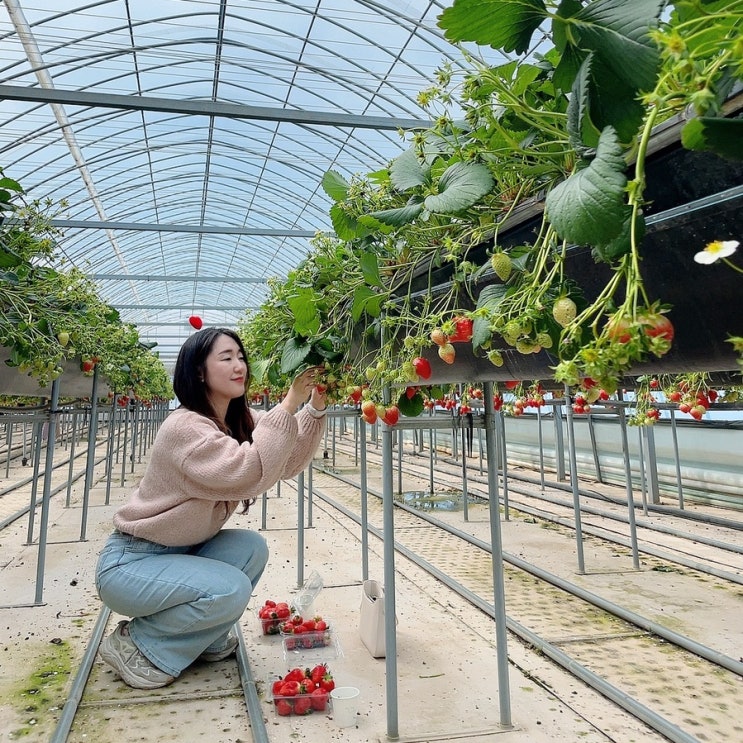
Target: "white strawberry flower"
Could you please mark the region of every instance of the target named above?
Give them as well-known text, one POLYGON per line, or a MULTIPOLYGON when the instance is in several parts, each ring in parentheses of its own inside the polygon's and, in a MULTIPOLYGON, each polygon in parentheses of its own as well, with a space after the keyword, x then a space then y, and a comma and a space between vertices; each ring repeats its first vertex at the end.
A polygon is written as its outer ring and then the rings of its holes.
POLYGON ((735 253, 740 243, 736 240, 720 241, 713 241, 706 245, 702 251, 696 253, 694 257, 696 263, 708 265, 712 264, 718 260, 728 257, 735 253))

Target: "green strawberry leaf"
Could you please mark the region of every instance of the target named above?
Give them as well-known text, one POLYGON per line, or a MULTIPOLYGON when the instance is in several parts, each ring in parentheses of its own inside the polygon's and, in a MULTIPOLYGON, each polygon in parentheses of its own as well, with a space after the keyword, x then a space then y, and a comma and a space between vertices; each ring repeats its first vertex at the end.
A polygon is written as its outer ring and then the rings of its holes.
POLYGON ((684 147, 689 150, 706 151, 711 151, 723 157, 734 160, 743 160, 743 119, 733 119, 713 117, 701 117, 692 119, 685 124, 681 132, 681 140, 684 147))
POLYGON ((525 53, 529 48, 533 33, 547 16, 544 0, 454 0, 453 5, 443 11, 438 20, 438 26, 444 30, 446 38, 452 42, 471 41, 481 45, 488 45, 507 52, 525 53))
POLYGON ((368 251, 362 252, 359 259, 360 263, 360 267, 366 283, 370 286, 384 287, 380 276, 378 259, 375 253, 368 251))
POLYGON ((626 215, 625 208, 626 166, 616 134, 610 126, 601 133, 595 159, 584 169, 573 173, 570 177, 555 187, 546 195, 545 206, 547 216, 561 238, 579 245, 594 245, 608 243, 620 234, 626 215))
POLYGON ((576 39, 575 45, 580 48, 594 51, 616 77, 634 90, 651 90, 654 86, 659 63, 658 50, 649 38, 649 31, 657 25, 657 20, 665 4, 665 0, 595 0, 570 17, 562 19, 555 19, 555 23, 563 22, 571 26, 566 36, 576 39))
MULTIPOLYGON (((597 262, 613 263, 631 250, 631 237, 632 209, 628 205, 624 205, 625 219, 621 231, 618 236, 606 243, 598 244, 592 247, 592 255, 597 262)), ((645 234, 645 223, 644 219, 640 214, 636 228, 636 240, 639 245, 645 234)))
POLYGON ((311 344, 308 342, 303 342, 296 338, 289 338, 286 342, 283 349, 280 368, 282 374, 289 374, 295 371, 304 361, 311 350, 311 344))
POLYGON ((467 209, 492 190, 494 183, 490 170, 483 163, 474 163, 456 162, 445 170, 438 183, 439 193, 427 196, 424 203, 427 210, 433 213, 453 214, 467 209))
POLYGON ((567 111, 567 126, 570 144, 578 152, 583 156, 587 155, 586 148, 595 148, 598 143, 600 132, 592 123, 589 113, 589 84, 591 64, 593 60, 592 55, 588 55, 581 66, 573 82, 570 100, 567 111))
POLYGON ((329 170, 324 175, 322 179, 322 188, 328 196, 336 202, 341 201, 346 199, 348 195, 349 185, 348 181, 341 175, 335 171, 329 170))
POLYGON ((411 223, 420 215, 424 208, 423 202, 421 197, 412 197, 406 206, 402 207, 373 212, 369 215, 383 224, 394 227, 399 227, 411 223))
POLYGON ((271 361, 268 359, 250 359, 250 375, 253 381, 260 383, 262 383, 266 377, 268 370, 271 365, 271 361))
POLYGON ((372 317, 379 317, 381 313, 381 302, 384 296, 376 293, 371 289, 363 284, 354 290, 352 309, 352 320, 357 323, 365 312, 372 317))
POLYGON ((358 237, 357 230, 359 226, 356 220, 336 203, 332 205, 329 211, 332 225, 337 236, 340 240, 350 241, 358 237))
POLYGON ((296 333, 303 336, 309 336, 318 332, 321 322, 317 308, 317 299, 314 291, 310 288, 299 288, 293 296, 289 297, 287 303, 294 317, 294 323, 293 328, 296 333))
POLYGON ((429 182, 429 178, 430 168, 426 165, 422 164, 418 157, 416 149, 412 147, 405 151, 392 162, 390 168, 390 181, 397 190, 404 191, 424 185, 429 182))

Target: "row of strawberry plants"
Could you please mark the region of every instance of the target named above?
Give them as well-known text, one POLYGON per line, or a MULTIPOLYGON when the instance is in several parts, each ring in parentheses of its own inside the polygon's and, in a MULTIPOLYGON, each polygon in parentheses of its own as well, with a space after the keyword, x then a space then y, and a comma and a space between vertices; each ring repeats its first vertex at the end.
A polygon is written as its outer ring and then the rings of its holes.
POLYGON ((41 389, 60 376, 66 365, 79 364, 80 373, 92 377, 97 365, 112 389, 144 400, 172 398, 172 389, 165 367, 148 345, 141 342, 136 327, 122 321, 117 311, 101 299, 94 283, 79 268, 67 268, 55 251, 57 230, 51 225, 55 210, 64 208, 65 204, 55 205, 50 200, 25 203, 21 184, 3 175, 0 168, 0 216, 14 218, 0 222, 0 343, 8 352, 7 364, 36 379, 41 389))
MULTIPOLYGON (((403 415, 417 415, 424 408, 425 395, 407 393, 409 386, 427 383, 431 353, 455 372, 463 342, 474 354, 501 370, 506 353, 549 355, 553 382, 580 392, 582 380, 591 377, 608 396, 619 390, 636 365, 667 355, 677 336, 665 303, 647 294, 642 273, 647 155, 651 135, 658 124, 688 109, 696 113, 680 132, 683 146, 735 159, 741 135, 741 119, 724 118, 723 104, 741 73, 741 14, 732 0, 695 4, 649 0, 633 5, 617 0, 571 3, 457 0, 438 20, 451 42, 470 41, 517 54, 513 62, 492 67, 466 56, 458 73, 446 63, 418 100, 433 112, 431 128, 406 133, 411 145, 385 169, 350 178, 328 171, 322 185, 332 201, 330 212, 335 234, 318 234, 306 259, 282 281, 269 283, 269 297, 259 311, 247 316, 240 330, 262 360, 253 369, 257 383, 278 391, 303 364, 325 364, 327 384, 339 393, 363 385, 378 419, 390 404, 383 391, 389 384, 407 390, 394 401, 403 415), (609 268, 607 284, 589 301, 578 278, 568 278, 567 259, 571 245, 590 245, 595 261, 609 268), (538 199, 545 206, 532 243, 513 246, 500 243, 500 235, 518 209, 538 199), (536 32, 545 34, 539 57, 527 53, 536 32), (449 103, 456 99, 465 116, 454 119, 449 103)), ((743 271, 736 261, 737 240, 722 239, 690 247, 699 266, 722 261, 731 271, 743 271)), ((728 338, 737 355, 743 354, 743 337, 728 338)))

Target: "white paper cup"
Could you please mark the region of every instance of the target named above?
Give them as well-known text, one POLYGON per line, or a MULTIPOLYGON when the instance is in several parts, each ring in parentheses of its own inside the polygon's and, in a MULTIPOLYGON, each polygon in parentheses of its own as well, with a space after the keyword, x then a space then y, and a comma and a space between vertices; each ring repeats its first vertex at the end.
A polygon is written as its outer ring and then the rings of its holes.
POLYGON ((358 688, 352 687, 336 687, 329 693, 332 700, 333 713, 333 717, 338 727, 343 728, 355 726, 357 721, 358 703, 360 692, 358 688))

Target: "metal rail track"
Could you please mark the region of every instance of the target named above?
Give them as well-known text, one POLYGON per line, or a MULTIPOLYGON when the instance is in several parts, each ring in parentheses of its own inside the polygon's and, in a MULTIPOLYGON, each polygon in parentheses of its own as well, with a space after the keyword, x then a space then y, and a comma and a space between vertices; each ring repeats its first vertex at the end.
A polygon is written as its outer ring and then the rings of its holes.
MULTIPOLYGON (((743 562, 735 557, 743 554, 739 531, 743 531, 743 522, 697 514, 690 510, 670 509, 662 509, 663 524, 635 518, 637 533, 642 537, 638 542, 638 551, 658 559, 680 565, 687 569, 713 576, 743 586, 743 562), (727 531, 726 541, 706 537, 702 530, 707 521, 727 531), (706 546, 704 559, 699 559, 700 545, 706 546), (657 535, 668 536, 662 541, 657 541, 657 535), (699 525, 697 531, 687 531, 699 525)), ((505 508, 528 514, 537 519, 574 530, 573 502, 558 498, 560 491, 570 489, 557 483, 545 483, 544 487, 536 480, 509 472, 506 492, 502 496, 505 508), (513 480, 533 484, 532 488, 514 487, 513 480), (523 496, 522 500, 513 498, 514 493, 523 496)), ((600 501, 605 507, 601 508, 581 503, 582 530, 585 534, 631 549, 631 541, 624 532, 613 529, 611 523, 629 524, 625 503, 582 487, 580 496, 600 501)), ((461 490, 462 464, 440 455, 436 464, 437 475, 447 478, 461 490)), ((469 497, 488 499, 487 480, 483 477, 467 472, 467 491, 469 497)), ((406 458, 402 471, 407 475, 425 480, 428 475, 428 466, 412 457, 406 458)), ((377 462, 382 458, 378 452, 371 450, 367 452, 367 462, 377 462)), ((339 451, 347 450, 343 443, 335 442, 339 451)), ((610 491, 613 486, 603 486, 610 491)))
POLYGON ((100 612, 80 665, 72 682, 69 693, 49 743, 66 743, 70 740, 97 740, 100 733, 100 714, 107 715, 109 710, 128 708, 129 723, 134 725, 139 714, 146 716, 154 711, 158 715, 170 714, 169 733, 183 740, 203 739, 196 729, 194 718, 188 715, 178 717, 183 703, 204 702, 207 706, 218 704, 221 708, 227 698, 236 698, 241 695, 249 724, 239 726, 239 739, 245 743, 268 743, 269 739, 256 683, 251 670, 242 629, 239 622, 233 626, 239 642, 235 658, 219 662, 220 669, 214 670, 227 681, 217 687, 207 679, 204 689, 195 691, 188 684, 174 685, 157 692, 140 693, 127 687, 123 691, 107 686, 105 677, 96 667, 95 660, 99 646, 106 633, 111 617, 111 611, 104 607, 100 612), (228 665, 236 664, 238 678, 233 678, 223 670, 228 665), (174 734, 173 720, 180 721, 174 734))
MULTIPOLYGON (((616 604, 591 594, 580 587, 512 555, 504 555, 508 603, 508 630, 669 739, 680 743, 731 740, 741 733, 740 725, 731 733, 730 715, 739 703, 743 663, 667 629, 616 604)), ((486 597, 493 597, 490 545, 430 515, 396 503, 396 550, 446 584, 478 609, 494 617, 494 609, 486 597)), ((358 486, 353 478, 322 470, 313 476, 313 493, 324 503, 360 525, 358 486), (328 497, 322 491, 340 478, 347 487, 342 497, 328 497)), ((370 532, 381 539, 382 500, 370 498, 367 516, 370 532)))

